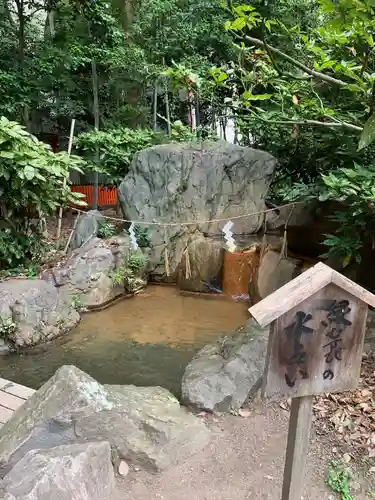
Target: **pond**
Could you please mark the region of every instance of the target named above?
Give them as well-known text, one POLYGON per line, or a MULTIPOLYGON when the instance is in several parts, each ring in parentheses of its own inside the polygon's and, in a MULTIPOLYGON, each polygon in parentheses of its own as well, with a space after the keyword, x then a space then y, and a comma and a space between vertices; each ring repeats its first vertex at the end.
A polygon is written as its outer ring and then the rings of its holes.
POLYGON ((166 286, 151 286, 135 297, 121 301, 104 310, 85 314, 79 326, 63 337, 51 343, 23 353, 0 357, 0 376, 37 390, 62 364, 73 364, 88 373, 101 383, 147 385, 160 385, 179 395, 180 383, 185 367, 200 348, 213 341, 222 334, 232 331, 244 324, 248 316, 247 304, 219 298, 212 299, 181 295, 177 288, 166 286))

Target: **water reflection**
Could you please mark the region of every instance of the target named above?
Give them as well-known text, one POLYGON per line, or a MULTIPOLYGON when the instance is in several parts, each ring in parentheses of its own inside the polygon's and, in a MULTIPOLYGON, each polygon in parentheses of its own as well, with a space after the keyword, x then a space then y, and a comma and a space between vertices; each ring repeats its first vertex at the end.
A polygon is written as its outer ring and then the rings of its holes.
POLYGON ((0 376, 33 388, 39 388, 62 364, 73 364, 90 374, 101 383, 148 385, 161 385, 178 394, 184 368, 199 348, 211 342, 221 334, 235 329, 243 324, 247 317, 247 306, 243 303, 226 300, 211 300, 193 297, 181 296, 177 290, 171 287, 159 286, 150 286, 140 295, 134 298, 122 301, 105 310, 85 315, 79 326, 63 338, 43 348, 21 355, 16 355, 0 358, 0 376))

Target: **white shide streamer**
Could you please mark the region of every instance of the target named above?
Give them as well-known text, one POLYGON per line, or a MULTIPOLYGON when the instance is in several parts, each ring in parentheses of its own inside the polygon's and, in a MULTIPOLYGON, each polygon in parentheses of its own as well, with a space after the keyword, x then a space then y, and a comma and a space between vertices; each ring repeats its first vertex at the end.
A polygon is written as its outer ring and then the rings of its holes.
POLYGON ((230 219, 224 226, 222 230, 228 249, 231 252, 235 252, 236 248, 236 244, 234 239, 233 238, 233 234, 231 230, 233 226, 233 223, 230 219))
POLYGON ((131 243, 133 250, 137 250, 138 249, 138 245, 135 233, 135 227, 134 222, 132 222, 129 228, 129 234, 131 243))

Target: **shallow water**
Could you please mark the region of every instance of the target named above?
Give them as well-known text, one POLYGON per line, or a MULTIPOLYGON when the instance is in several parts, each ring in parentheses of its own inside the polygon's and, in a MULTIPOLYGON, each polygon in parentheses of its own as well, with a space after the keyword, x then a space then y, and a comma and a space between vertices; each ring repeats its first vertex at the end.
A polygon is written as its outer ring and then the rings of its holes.
POLYGON ((79 326, 65 336, 50 344, 24 354, 0 357, 0 377, 37 389, 63 364, 73 364, 91 375, 101 383, 147 385, 161 385, 178 395, 180 390, 180 382, 185 367, 198 350, 222 334, 233 330, 244 324, 248 316, 246 304, 230 300, 210 299, 180 295, 176 288, 164 286, 150 286, 141 294, 129 299, 124 300, 102 311, 85 314, 79 326))

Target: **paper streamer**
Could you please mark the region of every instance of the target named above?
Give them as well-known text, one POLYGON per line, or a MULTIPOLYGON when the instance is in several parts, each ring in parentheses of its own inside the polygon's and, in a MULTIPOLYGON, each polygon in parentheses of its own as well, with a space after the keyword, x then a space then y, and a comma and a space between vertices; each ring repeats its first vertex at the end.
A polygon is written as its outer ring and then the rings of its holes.
POLYGON ((229 251, 231 252, 235 252, 236 248, 236 244, 233 238, 233 235, 231 229, 233 227, 233 223, 230 219, 225 225, 222 230, 224 234, 224 238, 226 242, 229 251))
POLYGON ((134 249, 132 250, 136 250, 139 248, 138 245, 135 233, 135 226, 133 222, 132 222, 129 228, 129 234, 132 248, 134 249))

